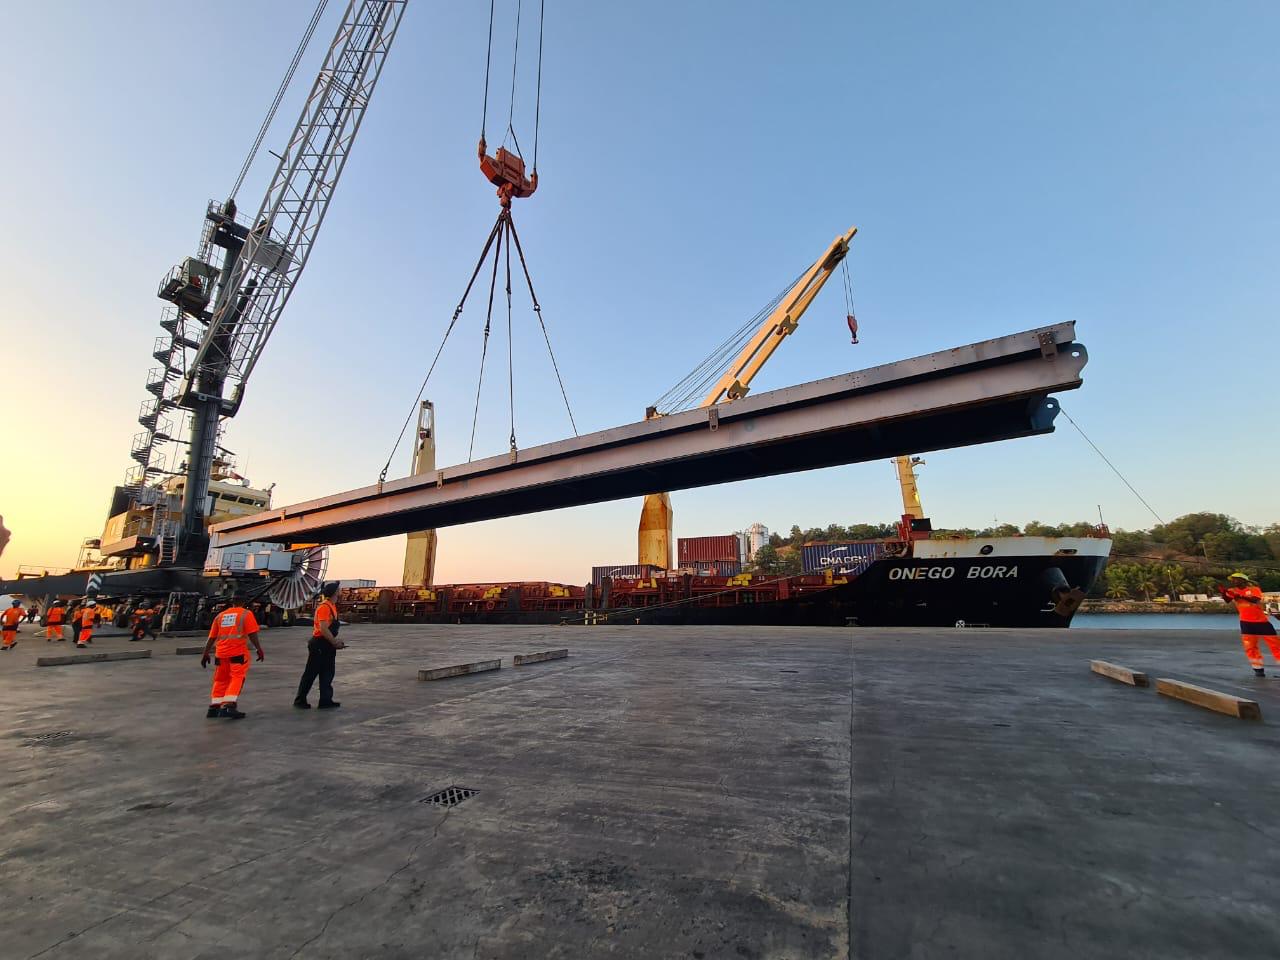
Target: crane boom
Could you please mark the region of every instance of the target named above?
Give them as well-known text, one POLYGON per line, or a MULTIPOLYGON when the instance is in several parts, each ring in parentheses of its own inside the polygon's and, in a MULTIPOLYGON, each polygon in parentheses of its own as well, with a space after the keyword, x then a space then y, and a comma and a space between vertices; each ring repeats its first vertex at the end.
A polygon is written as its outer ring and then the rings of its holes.
POLYGON ((817 260, 788 293, 787 297, 772 311, 700 405, 708 407, 726 400, 740 399, 748 394, 751 382, 787 336, 795 331, 802 315, 848 253, 850 243, 858 230, 852 226, 845 234, 835 239, 825 253, 817 260))
POLYGON ((191 442, 183 497, 182 530, 184 541, 204 542, 203 520, 220 419, 237 413, 248 380, 308 260, 403 15, 407 0, 351 0, 346 10, 251 228, 235 223, 233 203, 222 210, 210 209, 215 243, 228 251, 218 281, 217 295, 204 335, 177 388, 177 404, 192 410, 191 442))
MULTIPOLYGON (((858 231, 851 226, 843 235, 836 237, 828 248, 787 292, 775 308, 771 311, 704 399, 701 406, 707 407, 746 396, 755 377, 787 336, 795 331, 803 314, 848 253, 850 243, 858 231)), ((668 569, 672 567, 672 540, 673 518, 669 495, 664 492, 647 495, 644 500, 638 531, 638 563, 668 569)))

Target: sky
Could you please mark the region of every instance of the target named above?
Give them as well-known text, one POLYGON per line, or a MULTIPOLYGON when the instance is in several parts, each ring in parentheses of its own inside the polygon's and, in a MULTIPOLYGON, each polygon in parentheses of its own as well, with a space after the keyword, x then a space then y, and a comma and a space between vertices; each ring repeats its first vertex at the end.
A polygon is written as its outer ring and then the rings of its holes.
MULTIPOLYGON (((1165 520, 1199 509, 1228 513, 1251 525, 1278 521, 1275 374, 1279 297, 1280 7, 1273 3, 721 2, 624 4, 547 0, 537 189, 514 213, 580 431, 629 423, 852 224, 860 228, 849 260, 862 344, 850 345, 839 283, 829 285, 754 384, 758 392, 1071 319, 1090 356, 1082 387, 1061 404, 1165 520)), ((100 535, 113 485, 122 482, 162 305, 154 293, 164 273, 194 250, 207 200, 225 198, 313 8, 312 2, 130 0, 120 3, 9 4, 0 41, 6 149, 0 152, 0 319, 6 464, 0 475, 0 512, 13 535, 0 566, 72 564, 82 538, 100 535)), ((474 158, 481 123, 488 4, 411 0, 310 262, 225 434, 243 472, 285 505, 376 481, 499 207, 474 158)), ((1157 521, 1062 417, 1054 435, 926 454, 919 481, 923 503, 939 528, 1103 518, 1114 528, 1147 528, 1157 521)), ((438 581, 542 579, 584 583, 592 565, 634 562, 638 499, 443 529, 438 581)), ((677 536, 892 520, 902 511, 891 464, 875 462, 676 493, 677 536)), ((484 314, 478 299, 465 312, 426 394, 437 406, 440 466, 466 461, 484 314)), ((517 294, 514 350, 516 435, 524 448, 571 432, 535 320, 517 294)), ((476 457, 507 450, 506 331, 493 338, 477 428, 476 457)), ((403 537, 335 547, 332 574, 400 582, 403 537)), ((265 144, 281 150, 342 10, 332 2, 265 144)), ((509 106, 514 3, 498 0, 489 138, 500 141, 509 106)), ((532 139, 536 45, 527 3, 512 121, 526 152, 532 139)), ((257 208, 275 162, 264 151, 237 197, 241 208, 257 208)), ((390 475, 407 474, 410 452, 401 445, 390 475)))

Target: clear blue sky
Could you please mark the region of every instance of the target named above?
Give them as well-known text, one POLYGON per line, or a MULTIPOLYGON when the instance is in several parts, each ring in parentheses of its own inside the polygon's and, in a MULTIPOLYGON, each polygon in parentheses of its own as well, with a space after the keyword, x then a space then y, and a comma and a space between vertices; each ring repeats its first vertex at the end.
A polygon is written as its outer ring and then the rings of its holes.
MULTIPOLYGON (((839 288, 828 288, 756 384, 763 390, 1058 321, 1074 319, 1091 355, 1084 388, 1062 401, 1166 519, 1197 509, 1223 510, 1250 524, 1276 521, 1275 320, 1280 297, 1277 171, 1280 7, 1271 3, 605 3, 547 0, 539 192, 515 211, 581 429, 629 422, 851 223, 861 228, 851 259, 863 345, 849 346, 839 288)), ((123 473, 161 305, 153 293, 164 271, 193 250, 205 201, 228 191, 313 3, 158 2, 29 4, 9 10, 0 44, 8 146, 0 155, 0 312, 7 361, 22 366, 4 395, 6 412, 47 415, 48 457, 11 463, 0 486, 0 508, 15 536, 3 564, 70 561, 75 538, 99 532, 110 487, 123 473)), ((498 209, 476 166, 488 4, 413 0, 314 255, 227 436, 255 483, 277 482, 277 504, 305 499, 374 480, 498 209)), ((1155 522, 1063 420, 1054 436, 928 455, 920 490, 938 526, 1093 518, 1099 503, 1112 526, 1145 527, 1155 522)), ((440 576, 584 580, 590 564, 631 561, 639 503, 626 502, 444 531, 440 576)), ((869 464, 677 494, 677 534, 720 534, 760 520, 773 528, 891 519, 900 511, 890 466, 869 464)), ((429 393, 440 413, 441 465, 466 459, 482 312, 472 308, 429 393)), ((531 314, 517 316, 517 432, 523 447, 562 437, 568 427, 531 314)), ((397 579, 401 546, 393 540, 340 549, 337 574, 397 579)), ((334 0, 267 145, 279 149, 344 4, 334 0)), ((504 376, 488 377, 477 453, 502 452, 507 432, 504 376)), ((511 3, 501 2, 494 107, 505 117, 511 3)), ((531 140, 532 73, 524 72, 515 115, 523 143, 531 140)), ((239 198, 254 209, 269 171, 260 160, 239 198)), ((492 374, 503 372, 505 344, 495 339, 492 374)))

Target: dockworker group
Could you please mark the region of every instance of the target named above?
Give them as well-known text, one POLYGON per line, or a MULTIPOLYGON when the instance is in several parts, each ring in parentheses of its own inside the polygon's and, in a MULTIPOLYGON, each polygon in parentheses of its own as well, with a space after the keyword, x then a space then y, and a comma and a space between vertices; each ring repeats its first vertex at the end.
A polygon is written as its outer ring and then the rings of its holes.
MULTIPOLYGON (((210 698, 206 716, 210 718, 243 719, 247 714, 238 708, 250 664, 249 646, 253 647, 258 662, 265 660, 265 652, 259 639, 260 628, 254 613, 245 606, 245 597, 235 597, 231 604, 215 614, 202 655, 202 667, 214 666, 210 698)), ((309 709, 308 695, 315 681, 319 680, 320 696, 317 706, 321 709, 333 709, 341 705, 333 699, 333 681, 336 670, 336 652, 346 645, 337 638, 339 630, 338 610, 334 599, 340 586, 336 581, 324 584, 313 617, 312 635, 308 645, 308 658, 294 701, 295 708, 309 709)))
MULTIPOLYGON (((77 648, 84 648, 92 642, 93 631, 101 622, 102 617, 95 600, 87 598, 68 610, 63 600, 55 600, 50 603, 43 617, 46 642, 65 642, 64 625, 70 624, 77 648)), ((18 626, 25 616, 28 623, 34 623, 40 616, 35 603, 29 610, 24 610, 20 599, 15 599, 7 610, 0 612, 0 650, 9 650, 17 645, 18 626)))

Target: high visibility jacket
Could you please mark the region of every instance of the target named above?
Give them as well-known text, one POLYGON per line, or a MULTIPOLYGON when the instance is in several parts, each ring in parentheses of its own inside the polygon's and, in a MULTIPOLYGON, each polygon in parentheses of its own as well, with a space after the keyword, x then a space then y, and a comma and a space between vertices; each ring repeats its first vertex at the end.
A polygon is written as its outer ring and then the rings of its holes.
POLYGON ((0 615, 0 625, 5 630, 16 630, 19 623, 24 615, 24 612, 18 607, 10 607, 0 615))
POLYGON ((62 607, 52 607, 47 611, 46 618, 46 623, 50 626, 61 626, 64 622, 66 610, 62 607))
POLYGON ((216 639, 215 654, 219 657, 237 656, 247 652, 247 642, 249 635, 257 633, 259 626, 252 612, 242 607, 227 607, 216 615, 210 629, 209 638, 216 639))
POLYGON ((313 638, 321 638, 323 635, 320 628, 324 625, 329 625, 332 634, 333 630, 332 626, 338 619, 338 613, 336 605, 332 600, 324 599, 317 607, 313 616, 313 638))
POLYGON ((1268 622, 1267 616, 1261 605, 1262 595, 1261 587, 1254 585, 1250 585, 1242 588, 1231 588, 1226 591, 1226 597, 1235 603, 1241 622, 1263 623, 1268 622), (1255 602, 1248 602, 1243 598, 1252 598, 1255 602))

